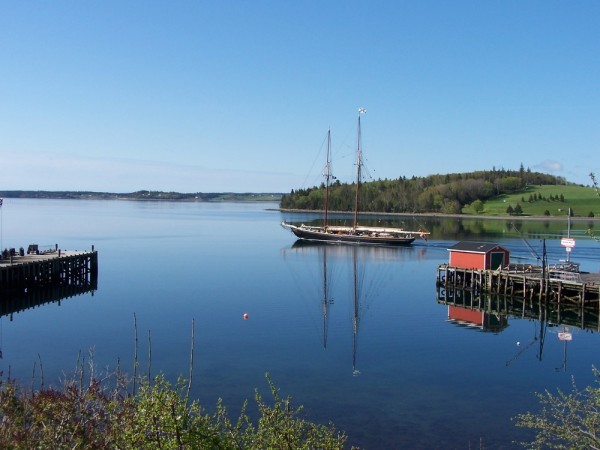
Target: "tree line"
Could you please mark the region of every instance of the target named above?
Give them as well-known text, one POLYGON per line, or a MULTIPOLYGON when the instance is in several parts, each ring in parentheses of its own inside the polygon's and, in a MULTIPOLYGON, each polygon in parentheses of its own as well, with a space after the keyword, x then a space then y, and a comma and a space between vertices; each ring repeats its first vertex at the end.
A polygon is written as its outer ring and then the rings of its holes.
MULTIPOLYGON (((500 195, 513 194, 520 191, 527 185, 567 185, 565 178, 532 171, 521 166, 519 170, 492 169, 491 171, 480 171, 439 175, 431 175, 424 177, 400 178, 393 180, 385 179, 361 183, 360 196, 360 210, 368 212, 403 213, 438 213, 455 214, 460 213, 463 207, 478 201, 484 201, 500 195)), ((288 194, 283 195, 279 205, 283 209, 318 210, 324 208, 325 196, 325 183, 306 189, 293 190, 288 194)), ((355 203, 356 187, 355 183, 349 184, 336 181, 329 187, 329 209, 333 211, 353 211, 355 203)))

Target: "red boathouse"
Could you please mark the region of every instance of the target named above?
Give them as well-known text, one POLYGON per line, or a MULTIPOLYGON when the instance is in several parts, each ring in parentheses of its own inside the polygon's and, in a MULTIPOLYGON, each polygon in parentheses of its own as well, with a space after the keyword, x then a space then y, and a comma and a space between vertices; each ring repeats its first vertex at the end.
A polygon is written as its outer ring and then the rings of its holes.
POLYGON ((504 267, 509 265, 509 251, 498 244, 494 243, 488 243, 467 241, 463 241, 449 248, 449 266, 457 268, 480 270, 495 270, 499 267, 504 267))

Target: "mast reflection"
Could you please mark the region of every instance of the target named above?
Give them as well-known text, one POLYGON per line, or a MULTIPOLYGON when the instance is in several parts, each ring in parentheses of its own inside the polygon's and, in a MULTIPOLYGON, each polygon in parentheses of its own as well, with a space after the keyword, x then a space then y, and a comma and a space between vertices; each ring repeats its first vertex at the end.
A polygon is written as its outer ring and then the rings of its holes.
POLYGON ((327 350, 328 338, 328 324, 332 307, 337 299, 335 295, 348 295, 351 306, 352 356, 352 376, 359 376, 361 372, 358 367, 359 333, 362 311, 369 306, 365 304, 372 299, 381 287, 381 283, 385 277, 382 272, 381 267, 376 268, 367 266, 383 263, 392 270, 393 263, 398 263, 405 259, 412 258, 419 250, 412 247, 376 247, 355 245, 351 246, 297 240, 290 249, 296 252, 305 252, 310 255, 317 254, 320 274, 320 303, 323 335, 322 342, 323 348, 327 350), (344 289, 333 289, 338 281, 334 275, 340 275, 336 271, 342 265, 350 266, 346 288, 350 287, 350 291, 344 294, 344 289), (365 292, 365 285, 369 291, 365 292))

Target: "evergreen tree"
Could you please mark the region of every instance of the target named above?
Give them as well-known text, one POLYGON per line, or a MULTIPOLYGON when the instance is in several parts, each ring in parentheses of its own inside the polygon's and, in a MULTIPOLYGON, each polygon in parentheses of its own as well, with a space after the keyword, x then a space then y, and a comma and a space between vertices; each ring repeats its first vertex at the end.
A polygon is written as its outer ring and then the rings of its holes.
POLYGON ((521 205, 518 203, 515 208, 514 210, 514 214, 517 215, 521 215, 523 212, 521 205))

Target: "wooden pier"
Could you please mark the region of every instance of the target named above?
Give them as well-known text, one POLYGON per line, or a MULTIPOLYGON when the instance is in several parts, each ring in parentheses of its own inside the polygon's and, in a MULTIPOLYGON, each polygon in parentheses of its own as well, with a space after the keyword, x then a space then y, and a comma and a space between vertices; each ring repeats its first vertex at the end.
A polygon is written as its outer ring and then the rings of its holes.
POLYGON ((439 288, 458 290, 465 290, 484 293, 501 294, 508 297, 519 297, 524 299, 553 302, 559 305, 564 304, 577 305, 582 308, 593 307, 600 313, 600 274, 573 272, 522 264, 513 264, 493 270, 482 270, 454 267, 447 264, 442 264, 437 267, 436 284, 439 288))
POLYGON ((57 248, 49 251, 39 252, 36 246, 30 246, 26 254, 21 248, 18 253, 14 251, 4 251, 0 260, 0 300, 20 292, 25 292, 32 288, 38 288, 46 286, 88 286, 97 284, 98 266, 98 257, 93 245, 91 251, 64 251, 57 248))

